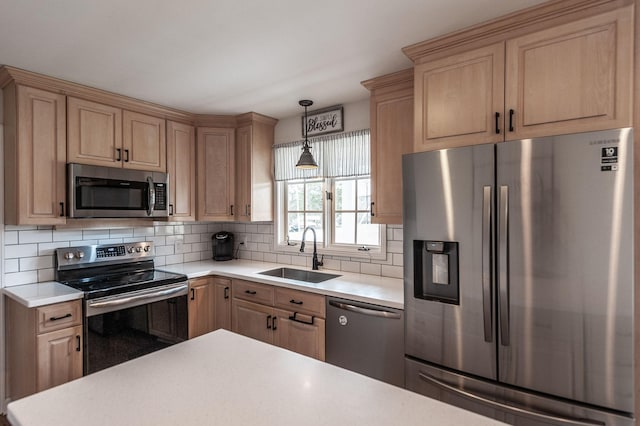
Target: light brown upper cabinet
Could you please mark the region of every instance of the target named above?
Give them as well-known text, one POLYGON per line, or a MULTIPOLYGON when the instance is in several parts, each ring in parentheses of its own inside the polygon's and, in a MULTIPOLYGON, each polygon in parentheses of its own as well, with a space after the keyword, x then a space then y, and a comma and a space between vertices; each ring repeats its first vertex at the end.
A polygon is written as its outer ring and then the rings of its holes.
POLYGON ((99 103, 72 97, 68 97, 68 161, 76 163, 166 172, 166 143, 165 120, 144 114, 136 113, 99 103))
POLYGON ((234 198, 235 184, 235 149, 234 128, 216 128, 198 127, 197 133, 197 220, 204 221, 233 221, 235 212, 234 198))
POLYGON ((254 113, 249 113, 238 116, 238 126, 236 134, 236 200, 237 208, 236 221, 273 221, 273 194, 272 149, 274 138, 274 128, 277 120, 254 113))
POLYGON ((194 127, 189 125, 171 121, 167 121, 167 170, 169 174, 169 189, 170 193, 169 220, 176 221, 195 221, 196 213, 196 154, 195 131, 194 127))
POLYGON ((402 155, 413 151, 413 68, 362 82, 365 87, 371 91, 370 103, 371 153, 371 222, 381 224, 402 224, 402 155))
POLYGON ((633 9, 629 6, 509 39, 487 46, 431 61, 419 59, 415 67, 415 120, 414 151, 421 151, 475 144, 631 126, 633 35, 633 9))
POLYGON ((11 83, 5 87, 3 92, 4 128, 5 206, 5 224, 19 225, 34 224, 66 224, 65 204, 66 200, 65 172, 66 168, 66 117, 65 96, 59 94, 11 83))
POLYGON ((144 114, 131 112, 124 109, 123 114, 123 167, 127 168, 152 171, 166 172, 167 168, 166 157, 166 143, 165 120, 144 114))

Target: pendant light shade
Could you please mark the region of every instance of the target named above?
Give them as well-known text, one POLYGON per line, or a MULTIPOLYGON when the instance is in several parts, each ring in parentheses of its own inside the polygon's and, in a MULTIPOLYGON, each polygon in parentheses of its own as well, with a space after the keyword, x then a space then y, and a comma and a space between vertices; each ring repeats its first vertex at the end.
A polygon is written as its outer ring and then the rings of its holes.
POLYGON ((303 169, 314 169, 318 168, 318 166, 310 151, 311 147, 308 140, 307 135, 307 108, 314 103, 310 100, 300 100, 299 104, 305 108, 304 123, 304 141, 303 145, 302 150, 303 151, 297 164, 296 163, 296 168, 303 169))

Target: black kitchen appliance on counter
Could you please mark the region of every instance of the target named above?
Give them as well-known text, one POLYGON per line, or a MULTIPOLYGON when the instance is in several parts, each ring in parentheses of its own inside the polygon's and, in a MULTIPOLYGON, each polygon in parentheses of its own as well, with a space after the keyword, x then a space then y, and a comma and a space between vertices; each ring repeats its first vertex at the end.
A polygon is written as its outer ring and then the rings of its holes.
POLYGON ((234 238, 234 234, 226 231, 221 231, 213 234, 212 239, 212 243, 213 259, 217 261, 224 261, 233 259, 234 238))

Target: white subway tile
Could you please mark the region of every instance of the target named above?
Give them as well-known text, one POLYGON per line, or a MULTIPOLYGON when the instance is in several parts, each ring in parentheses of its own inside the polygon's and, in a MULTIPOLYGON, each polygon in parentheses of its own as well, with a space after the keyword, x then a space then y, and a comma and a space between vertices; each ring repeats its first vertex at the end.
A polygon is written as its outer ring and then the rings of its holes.
POLYGON ((189 234, 193 233, 191 231, 192 225, 190 224, 187 224, 183 225, 183 234, 189 234))
POLYGON ((154 266, 157 267, 158 267, 166 265, 166 257, 164 256, 155 256, 154 259, 154 266))
POLYGON ((184 240, 184 236, 180 234, 181 235, 170 235, 166 237, 166 244, 174 244, 177 242, 183 242, 184 240))
POLYGON ((274 236, 271 234, 264 234, 263 237, 263 242, 268 244, 273 245, 274 243, 274 236))
POLYGON ((247 224, 245 227, 245 232, 250 233, 258 233, 258 225, 254 224, 247 224))
POLYGON ((403 254, 399 254, 395 253, 391 256, 393 256, 393 265, 396 266, 403 266, 403 254))
POLYGON ((253 252, 244 251, 240 251, 238 255, 238 258, 248 260, 252 259, 251 258, 251 253, 253 252))
POLYGON ((84 230, 82 231, 84 240, 97 240, 106 239, 110 238, 109 231, 110 230, 106 230, 103 229, 99 230, 84 230))
POLYGON ((307 265, 307 261, 306 257, 297 255, 295 256, 292 255, 291 258, 291 264, 293 265, 306 267, 307 265))
POLYGON ((184 256, 184 262, 190 262, 202 260, 200 258, 200 253, 198 252, 193 252, 191 253, 185 253, 184 256))
POLYGON ((403 267, 395 266, 382 265, 381 271, 381 275, 386 277, 399 278, 403 278, 403 267))
POLYGON ((19 231, 18 236, 18 240, 20 244, 24 244, 46 242, 52 242, 52 230, 30 230, 28 231, 19 231))
POLYGON ((393 240, 399 241, 403 241, 403 228, 397 228, 393 229, 393 240))
POLYGON ((174 255, 166 256, 166 263, 167 265, 171 264, 182 263, 184 262, 184 258, 183 254, 176 254, 174 255))
POLYGON ((208 232, 207 231, 207 225, 197 224, 199 225, 192 225, 192 233, 199 234, 208 232))
POLYGON ((403 252, 403 242, 401 241, 387 241, 387 252, 390 253, 398 253, 402 254, 403 252))
POLYGON ((167 245, 163 246, 155 246, 155 255, 158 256, 173 255, 174 253, 174 246, 172 245, 167 245))
POLYGON ((258 243, 257 246, 257 250, 261 252, 268 252, 273 251, 274 247, 270 244, 258 243))
POLYGON ((122 228, 120 229, 111 229, 109 232, 110 238, 122 238, 133 237, 134 233, 134 232, 133 228, 122 228))
POLYGON ((277 263, 278 261, 278 256, 276 253, 270 252, 265 252, 264 255, 264 261, 266 262, 277 263))
POLYGON ((204 252, 200 252, 200 256, 201 260, 211 260, 212 258, 212 253, 202 251, 204 252))
POLYGON ((5 273, 19 272, 19 259, 6 259, 4 265, 5 269, 4 270, 5 273))
POLYGON ((110 238, 106 239, 98 240, 98 244, 122 244, 123 242, 123 238, 110 238))
POLYGON ((210 242, 212 239, 212 235, 208 233, 200 233, 202 234, 197 234, 195 235, 199 235, 201 243, 202 242, 210 242))
POLYGON ((86 240, 78 241, 74 241, 74 246, 79 246, 96 245, 98 244, 98 240, 88 239, 86 240))
POLYGON ((53 281, 55 278, 55 269, 53 268, 48 268, 46 269, 39 269, 37 272, 38 278, 38 282, 53 281))
MULTIPOLYGON (((206 225, 207 227, 205 232, 208 232, 213 233, 221 231, 223 226, 222 224, 214 223, 210 223, 206 225)), ((195 231, 191 230, 193 231, 191 232, 197 232, 195 231)), ((197 231, 200 232, 202 231, 197 231)))
MULTIPOLYGON (((182 244, 182 248, 181 252, 184 253, 189 253, 193 252, 193 248, 192 244, 182 244)), ((176 246, 176 252, 177 250, 177 244, 176 246)))
POLYGON ((78 241, 84 239, 82 230, 53 230, 53 242, 68 241, 78 241))
POLYGON ((360 262, 342 261, 341 262, 340 270, 342 271, 356 273, 360 273, 360 262))
POLYGON ((6 287, 12 286, 32 283, 36 283, 38 280, 38 276, 37 271, 32 271, 12 273, 8 273, 4 274, 4 282, 6 287))
POLYGON ((156 226, 155 229, 155 235, 173 235, 174 233, 174 226, 156 226))
POLYGON ((26 271, 42 269, 49 268, 53 267, 54 261, 54 255, 47 255, 49 256, 26 257, 20 258, 19 262, 20 266, 20 271, 26 271))
POLYGON ((34 230, 38 229, 37 226, 33 226, 29 225, 28 226, 24 225, 5 225, 5 231, 11 231, 30 230, 34 230))
POLYGON ((184 237, 184 243, 196 243, 200 242, 200 234, 185 234, 184 237))
POLYGON ((233 227, 233 232, 238 233, 245 233, 246 231, 246 224, 242 223, 237 223, 232 225, 233 227))
POLYGON ((372 275, 377 275, 377 276, 381 275, 381 265, 377 264, 365 263, 361 263, 360 268, 360 273, 372 275))
POLYGON ((247 242, 245 245, 245 249, 243 250, 253 251, 257 251, 258 249, 258 244, 253 242, 247 242))
POLYGON ((248 241, 258 243, 263 243, 264 241, 264 234, 248 234, 248 241))
POLYGON ((5 258, 9 259, 13 258, 17 258, 34 256, 38 256, 38 244, 22 244, 18 245, 5 245, 5 258))
POLYGON ((258 233, 265 234, 271 234, 273 233, 273 229, 272 225, 268 224, 270 225, 258 225, 258 233))
POLYGON ((5 231, 4 236, 4 244, 7 245, 14 244, 18 244, 18 231, 5 231))
POLYGON ((277 256, 277 263, 287 264, 291 264, 291 255, 279 254, 277 256))
POLYGON ((134 237, 143 237, 154 236, 155 234, 155 228, 153 227, 136 227, 138 228, 134 228, 134 234, 133 232, 134 237))
POLYGON ((251 255, 251 260, 256 261, 264 261, 264 253, 260 252, 252 252, 251 255))
POLYGON ((339 260, 326 258, 323 261, 324 265, 322 266, 326 269, 330 269, 339 271, 340 269, 340 264, 341 262, 339 260))
MULTIPOLYGON (((59 248, 70 247, 70 241, 57 241, 59 242, 47 243, 42 243, 38 244, 38 255, 41 256, 47 255, 51 255, 55 254, 55 249, 59 248)), ((73 244, 77 243, 75 240, 73 244)))
POLYGON ((185 229, 184 225, 180 225, 175 225, 174 228, 174 234, 180 234, 180 235, 185 233, 185 229))

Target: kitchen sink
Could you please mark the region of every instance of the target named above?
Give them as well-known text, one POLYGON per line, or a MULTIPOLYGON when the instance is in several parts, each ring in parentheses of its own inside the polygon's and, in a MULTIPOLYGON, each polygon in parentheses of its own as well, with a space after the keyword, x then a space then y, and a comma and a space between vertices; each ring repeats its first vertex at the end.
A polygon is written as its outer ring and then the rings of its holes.
POLYGON ((304 270, 282 267, 283 268, 278 268, 261 272, 259 274, 307 282, 314 283, 319 283, 334 278, 342 276, 340 275, 304 270))

